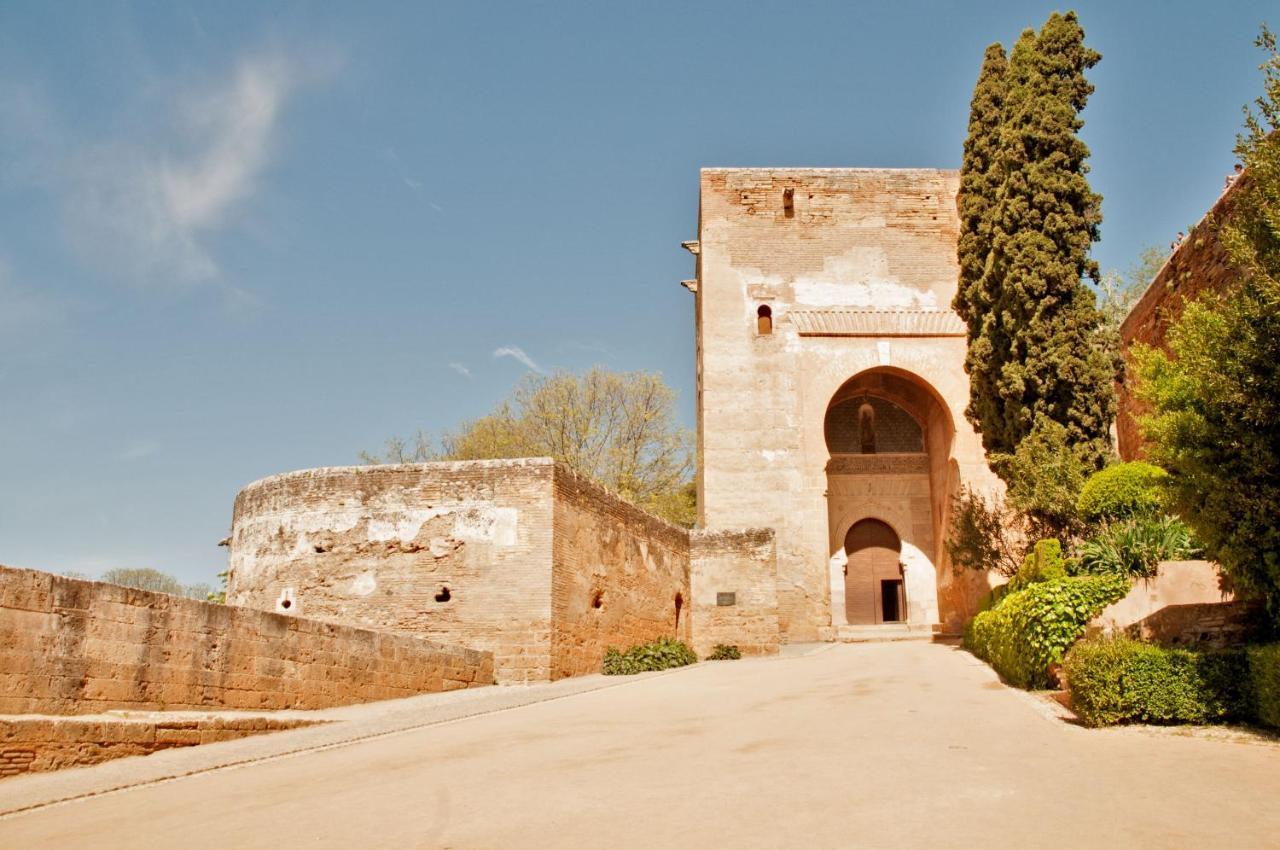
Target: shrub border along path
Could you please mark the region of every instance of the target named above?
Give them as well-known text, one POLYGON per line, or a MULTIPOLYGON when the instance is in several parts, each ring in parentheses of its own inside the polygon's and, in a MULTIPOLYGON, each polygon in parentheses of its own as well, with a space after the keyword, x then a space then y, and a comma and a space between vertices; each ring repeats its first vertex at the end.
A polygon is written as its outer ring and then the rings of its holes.
POLYGON ((1248 721, 1280 729, 1280 644, 1235 649, 1200 651, 1163 647, 1135 640, 1123 639, 1087 641, 1076 645, 1065 657, 1064 668, 1072 709, 1086 726, 1102 726, 1135 722, 1165 724, 1248 721))

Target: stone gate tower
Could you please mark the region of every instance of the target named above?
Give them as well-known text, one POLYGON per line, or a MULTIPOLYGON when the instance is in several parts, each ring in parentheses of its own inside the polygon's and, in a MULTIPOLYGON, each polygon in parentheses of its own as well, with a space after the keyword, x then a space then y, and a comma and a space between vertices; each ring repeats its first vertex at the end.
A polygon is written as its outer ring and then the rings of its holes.
POLYGON ((685 245, 698 258, 696 279, 684 283, 696 296, 699 521, 708 529, 749 526, 773 527, 777 535, 777 602, 784 641, 831 638, 842 626, 898 623, 957 632, 986 588, 985 577, 952 569, 944 548, 953 500, 962 484, 988 491, 999 485, 986 465, 980 441, 962 414, 968 399, 963 322, 949 309, 957 284, 957 172, 925 169, 704 169, 701 173, 698 239, 685 245))

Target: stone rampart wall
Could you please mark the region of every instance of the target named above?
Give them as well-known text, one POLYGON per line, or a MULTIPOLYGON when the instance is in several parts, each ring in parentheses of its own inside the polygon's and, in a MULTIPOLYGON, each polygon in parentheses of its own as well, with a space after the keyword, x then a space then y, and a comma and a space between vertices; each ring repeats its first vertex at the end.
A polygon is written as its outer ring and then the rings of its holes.
POLYGON ((690 535, 690 556, 692 568, 692 611, 693 647, 700 657, 705 657, 717 644, 736 645, 743 654, 752 655, 774 654, 779 651, 780 635, 776 588, 777 564, 774 532, 770 529, 696 531, 690 535))
POLYGON ((247 486, 237 499, 230 542, 229 601, 271 610, 287 599, 298 614, 371 628, 423 635, 442 642, 492 651, 500 683, 539 681, 599 671, 605 646, 623 647, 666 635, 689 640, 689 533, 655 518, 549 459, 530 459, 317 469, 275 476, 247 486))
POLYGON ((112 709, 198 709, 212 707, 251 709, 320 708, 493 683, 493 659, 489 653, 431 643, 420 639, 154 593, 29 570, 0 567, 0 713, 90 714, 112 709))
POLYGON ((494 653, 500 682, 547 680, 550 671, 552 494, 553 462, 547 459, 531 459, 313 469, 274 476, 247 486, 236 499, 232 526, 228 601, 275 611, 287 593, 297 614, 374 629, 405 632, 494 653))
POLYGON ((1174 251, 1121 325, 1120 336, 1126 362, 1126 376, 1117 386, 1119 407, 1117 421, 1118 449, 1123 460, 1132 460, 1141 456, 1141 440, 1137 420, 1145 409, 1133 395, 1134 384, 1133 361, 1129 351, 1134 344, 1140 343, 1157 348, 1166 348, 1169 328, 1182 314, 1186 304, 1206 292, 1224 292, 1238 275, 1230 262, 1219 236, 1219 228, 1231 215, 1232 199, 1242 183, 1238 182, 1221 196, 1208 213, 1189 233, 1181 246, 1174 251))
POLYGON ((555 520, 552 563, 552 679, 599 672, 605 647, 614 646, 620 649, 666 636, 690 641, 690 564, 688 531, 670 525, 629 504, 560 465, 555 469, 555 520))

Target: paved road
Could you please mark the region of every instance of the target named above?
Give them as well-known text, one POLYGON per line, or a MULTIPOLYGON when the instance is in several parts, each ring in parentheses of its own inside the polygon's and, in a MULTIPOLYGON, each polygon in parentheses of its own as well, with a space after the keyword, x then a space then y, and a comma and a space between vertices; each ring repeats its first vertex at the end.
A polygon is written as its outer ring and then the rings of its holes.
POLYGON ((244 765, 43 808, 0 819, 0 846, 17 848, 554 847, 1153 847, 1277 847, 1280 835, 1280 747, 1130 730, 1091 732, 1053 719, 1029 697, 1006 688, 967 654, 947 646, 905 644, 838 645, 802 657, 717 663, 336 747, 244 765))

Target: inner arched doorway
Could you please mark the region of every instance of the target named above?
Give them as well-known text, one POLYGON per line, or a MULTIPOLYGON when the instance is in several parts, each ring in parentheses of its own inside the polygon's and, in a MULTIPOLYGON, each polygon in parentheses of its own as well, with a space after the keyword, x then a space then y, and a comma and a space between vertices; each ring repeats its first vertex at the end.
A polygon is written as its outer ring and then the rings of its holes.
POLYGON ((891 527, 878 519, 864 519, 851 526, 845 538, 844 547, 847 560, 845 571, 845 610, 847 623, 851 625, 867 625, 905 621, 907 608, 901 561, 901 541, 891 527))
POLYGON ((940 563, 952 476, 952 447, 955 432, 948 409, 931 386, 914 374, 890 367, 878 367, 851 377, 831 396, 823 424, 827 453, 826 473, 830 564, 830 607, 833 627, 901 622, 920 627, 938 623, 938 574, 934 564, 940 563))

